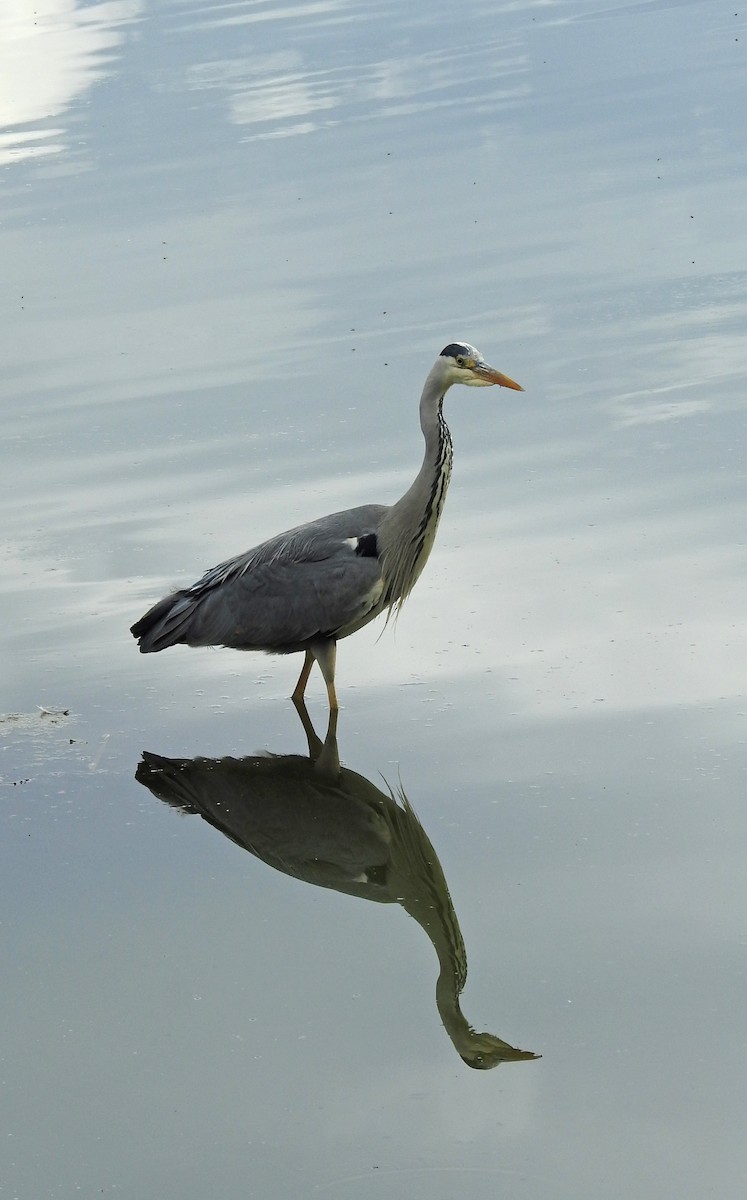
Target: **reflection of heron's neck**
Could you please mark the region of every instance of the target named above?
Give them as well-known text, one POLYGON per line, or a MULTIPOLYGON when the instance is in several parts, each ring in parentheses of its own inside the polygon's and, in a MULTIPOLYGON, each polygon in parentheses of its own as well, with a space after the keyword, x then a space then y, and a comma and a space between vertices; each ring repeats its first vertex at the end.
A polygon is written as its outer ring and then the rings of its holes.
POLYGON ((438 1011, 444 1026, 460 1056, 469 1052, 474 1031, 462 1013, 459 1002, 460 988, 450 965, 442 962, 436 986, 436 1000, 438 1011))
POLYGON ((465 985, 467 972, 466 951, 457 918, 446 883, 434 854, 430 884, 426 897, 418 897, 419 903, 408 902, 408 896, 403 897, 403 905, 422 927, 433 945, 439 962, 439 972, 436 988, 436 1003, 442 1022, 460 1056, 469 1052, 473 1031, 460 1009, 459 997, 465 985))
POLYGON ((443 1025, 457 1052, 471 1066, 492 1067, 501 1062, 535 1057, 533 1053, 519 1050, 491 1033, 475 1031, 463 1014, 460 1005, 460 997, 466 983, 467 971, 466 952, 457 918, 444 876, 432 848, 423 834, 422 839, 429 867, 428 873, 419 875, 420 886, 413 895, 402 895, 401 902, 410 915, 416 919, 428 936, 438 956, 439 973, 436 985, 436 1004, 443 1025))

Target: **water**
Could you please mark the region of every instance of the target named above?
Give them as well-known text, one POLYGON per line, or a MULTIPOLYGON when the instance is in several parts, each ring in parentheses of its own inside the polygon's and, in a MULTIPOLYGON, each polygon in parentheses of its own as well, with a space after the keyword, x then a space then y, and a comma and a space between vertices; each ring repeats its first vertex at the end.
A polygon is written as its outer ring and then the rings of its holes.
MULTIPOLYGON (((3 319, 2 913, 4 946, 0 1194, 16 1197, 128 1196, 514 1198, 742 1197, 745 1183, 744 442, 746 161, 742 123, 745 14, 714 3, 433 4, 103 3, 49 0, 0 15, 3 319), (340 646, 338 747, 353 792, 294 792, 309 743, 288 697, 300 663, 215 650, 139 657, 127 626, 170 586, 308 516, 401 495, 420 461, 416 397, 436 352, 455 337, 471 340, 527 393, 454 390, 445 404, 455 443, 455 474, 433 557, 395 628, 368 628, 340 646), (207 759, 207 781, 232 779, 231 757, 251 773, 239 826, 225 830, 225 792, 201 788, 199 815, 182 815, 149 788, 142 752, 177 760, 207 759), (459 1056, 470 1029, 541 1057, 474 1071, 459 1056), (387 832, 405 795, 417 814, 408 843, 387 832), (347 874, 319 873, 320 844, 347 856, 347 874), (361 861, 371 862, 371 886, 348 894, 361 861)), ((309 687, 310 718, 323 739, 327 719, 319 677, 309 687)))

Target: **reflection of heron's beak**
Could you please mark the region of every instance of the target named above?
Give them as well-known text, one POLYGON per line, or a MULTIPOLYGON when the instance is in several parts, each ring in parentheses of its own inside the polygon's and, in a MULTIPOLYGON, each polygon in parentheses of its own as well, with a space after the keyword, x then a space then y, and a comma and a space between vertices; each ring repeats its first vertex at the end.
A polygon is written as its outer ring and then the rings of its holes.
POLYGON ((486 362, 477 362, 472 369, 475 376, 481 381, 518 391, 524 391, 523 387, 509 377, 497 370, 491 367, 486 362))

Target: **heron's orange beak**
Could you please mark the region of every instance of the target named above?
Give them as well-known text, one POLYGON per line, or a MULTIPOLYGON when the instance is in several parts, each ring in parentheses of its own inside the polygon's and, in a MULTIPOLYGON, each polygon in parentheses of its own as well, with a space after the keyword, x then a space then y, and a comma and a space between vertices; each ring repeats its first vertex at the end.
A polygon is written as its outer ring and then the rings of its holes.
POLYGON ((524 391, 523 387, 506 375, 489 366, 487 363, 479 362, 473 366, 473 371, 476 376, 485 382, 518 391, 524 391))

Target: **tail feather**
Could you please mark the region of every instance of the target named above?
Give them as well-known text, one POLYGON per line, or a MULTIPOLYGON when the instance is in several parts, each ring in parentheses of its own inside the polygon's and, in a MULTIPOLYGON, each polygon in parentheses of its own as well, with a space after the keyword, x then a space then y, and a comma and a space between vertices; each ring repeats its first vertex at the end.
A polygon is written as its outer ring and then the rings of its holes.
POLYGON ((154 653, 184 641, 185 628, 194 602, 184 591, 177 591, 158 602, 131 627, 131 632, 138 642, 141 653, 154 653))

